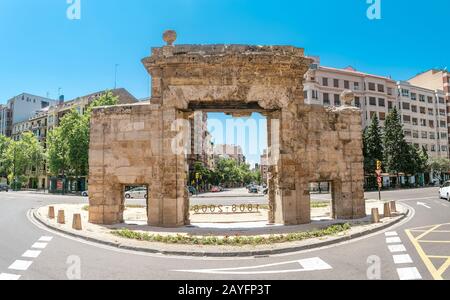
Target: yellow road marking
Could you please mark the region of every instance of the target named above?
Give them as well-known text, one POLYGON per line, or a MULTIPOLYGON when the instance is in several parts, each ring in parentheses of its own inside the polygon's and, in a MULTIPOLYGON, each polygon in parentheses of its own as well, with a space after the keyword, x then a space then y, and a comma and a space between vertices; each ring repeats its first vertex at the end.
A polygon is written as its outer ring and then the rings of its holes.
POLYGON ((409 238, 416 249, 419 255, 428 269, 432 276, 435 280, 443 280, 442 276, 438 272, 431 261, 426 254, 420 245, 418 241, 418 239, 417 241, 409 230, 405 230, 406 233, 409 238))
POLYGON ((450 241, 441 241, 425 240, 420 240, 420 243, 450 243, 450 241))
POLYGON ((450 259, 450 256, 434 256, 432 255, 427 257, 434 259, 432 258, 439 259, 450 259))
POLYGON ((440 276, 442 276, 442 275, 447 269, 450 265, 450 257, 439 269, 438 271, 437 271, 440 276))
MULTIPOLYGON (((450 230, 436 230, 434 231, 432 232, 434 233, 450 233, 450 230)), ((425 232, 428 230, 409 230, 412 232, 425 232)))
POLYGON ((421 239, 427 235, 432 232, 436 229, 440 227, 442 225, 437 225, 433 227, 417 237, 416 236, 416 240, 420 240, 421 239))

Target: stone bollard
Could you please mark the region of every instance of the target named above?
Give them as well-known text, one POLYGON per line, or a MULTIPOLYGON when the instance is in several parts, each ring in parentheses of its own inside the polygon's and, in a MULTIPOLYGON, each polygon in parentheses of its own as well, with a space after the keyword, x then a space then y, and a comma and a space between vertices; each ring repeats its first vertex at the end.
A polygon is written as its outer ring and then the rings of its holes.
POLYGON ((53 206, 50 206, 48 209, 48 218, 50 219, 54 219, 55 217, 55 211, 53 206))
POLYGON ((396 206, 396 202, 395 201, 391 201, 390 204, 390 208, 392 213, 397 212, 396 206))
POLYGON ((73 221, 72 228, 76 230, 82 230, 81 214, 74 214, 73 217, 73 221))
POLYGON ((391 215, 390 203, 385 203, 384 206, 384 218, 388 218, 392 216, 391 215))
POLYGON ((380 221, 380 217, 378 208, 372 208, 372 223, 379 223, 380 221))
POLYGON ((64 210, 59 210, 58 212, 58 216, 57 221, 59 224, 65 224, 65 217, 64 210))

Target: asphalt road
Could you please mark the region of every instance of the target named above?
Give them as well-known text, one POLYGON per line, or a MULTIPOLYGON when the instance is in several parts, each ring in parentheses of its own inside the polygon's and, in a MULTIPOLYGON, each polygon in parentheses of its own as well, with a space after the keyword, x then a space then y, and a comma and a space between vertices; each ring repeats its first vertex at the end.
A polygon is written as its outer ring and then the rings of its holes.
MULTIPOLYGON (((438 198, 437 188, 428 189, 410 190, 383 193, 383 198, 391 200, 399 200, 409 206, 412 212, 412 216, 389 230, 348 242, 324 248, 296 253, 258 258, 242 258, 222 259, 177 257, 137 253, 94 244, 68 237, 49 231, 34 223, 28 216, 30 209, 49 204, 63 203, 79 203, 87 200, 80 197, 57 196, 23 193, 0 193, 0 278, 15 279, 27 280, 32 279, 199 279, 209 280, 214 279, 382 279, 394 280, 412 278, 433 279, 450 279, 450 207, 450 203, 438 198)), ((377 198, 377 193, 368 193, 365 198, 377 198)))

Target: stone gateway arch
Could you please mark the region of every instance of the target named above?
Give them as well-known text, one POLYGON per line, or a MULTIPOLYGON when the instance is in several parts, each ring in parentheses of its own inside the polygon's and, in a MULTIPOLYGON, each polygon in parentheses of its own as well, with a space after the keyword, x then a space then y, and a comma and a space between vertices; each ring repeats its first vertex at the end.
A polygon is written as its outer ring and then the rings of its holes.
POLYGON ((365 214, 361 110, 351 106, 353 96, 350 91, 342 95, 342 106, 329 108, 304 104, 303 80, 311 62, 304 54, 304 49, 288 46, 206 45, 172 45, 177 36, 172 30, 163 34, 167 45, 159 48, 153 48, 151 56, 142 61, 151 76, 152 84, 152 95, 150 103, 102 107, 94 110, 91 123, 89 170, 89 222, 99 224, 114 224, 123 222, 124 203, 123 194, 126 185, 147 185, 149 189, 148 208, 148 225, 162 227, 177 227, 189 224, 189 199, 187 189, 187 158, 185 153, 174 150, 173 144, 181 132, 176 120, 186 120, 196 111, 217 111, 240 115, 257 111, 267 116, 271 165, 269 169, 269 199, 271 206, 269 222, 278 224, 291 225, 310 223, 310 199, 309 188, 311 182, 327 181, 332 183, 332 213, 334 218, 345 219, 363 218, 365 214))

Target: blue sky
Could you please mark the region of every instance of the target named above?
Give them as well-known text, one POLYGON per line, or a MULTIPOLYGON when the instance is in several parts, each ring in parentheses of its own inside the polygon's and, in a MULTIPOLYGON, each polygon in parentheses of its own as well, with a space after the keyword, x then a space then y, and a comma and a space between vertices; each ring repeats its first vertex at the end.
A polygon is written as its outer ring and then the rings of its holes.
POLYGON ((369 20, 366 15, 368 5, 365 0, 191 0, 81 0, 81 20, 70 20, 65 16, 68 5, 65 0, 0 0, 0 103, 4 103, 13 96, 25 91, 34 94, 56 98, 60 87, 68 99, 114 86, 114 66, 119 63, 118 86, 125 87, 138 98, 149 96, 149 78, 140 61, 144 57, 149 55, 151 47, 163 45, 161 34, 166 29, 175 29, 179 36, 177 43, 231 43, 292 45, 305 48, 308 55, 319 55, 323 65, 338 67, 353 66, 359 70, 392 77, 401 81, 429 68, 449 66, 450 38, 447 30, 450 13, 450 0, 421 1, 405 0, 381 0, 381 20, 369 20))

